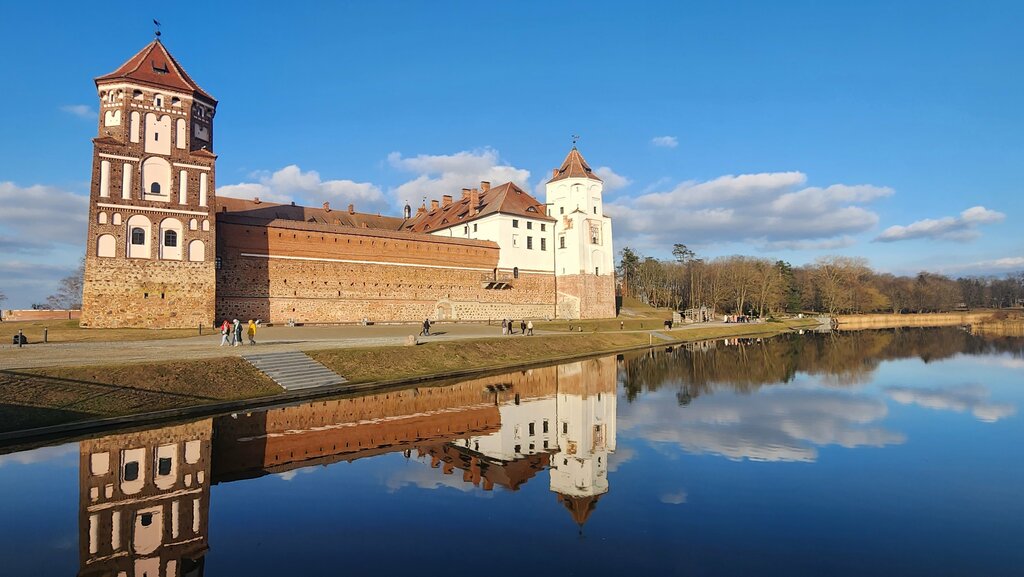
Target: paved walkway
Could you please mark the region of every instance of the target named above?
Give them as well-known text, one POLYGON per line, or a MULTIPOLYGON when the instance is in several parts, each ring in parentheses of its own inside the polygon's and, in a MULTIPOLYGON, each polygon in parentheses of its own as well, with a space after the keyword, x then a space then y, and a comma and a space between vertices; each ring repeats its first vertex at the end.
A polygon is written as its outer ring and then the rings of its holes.
MULTIPOLYGON (((258 350, 259 354, 324 349, 372 347, 403 345, 409 335, 419 334, 420 325, 402 325, 342 326, 262 327, 257 335, 257 346, 243 345, 234 347, 220 346, 220 334, 162 340, 33 344, 20 348, 7 344, 0 345, 0 370, 35 368, 54 366, 71 366, 199 359, 252 354, 258 350)), ((431 337, 420 337, 421 342, 428 342, 501 337, 500 325, 472 324, 442 324, 433 325, 431 337)), ((716 322, 677 327, 672 333, 690 328, 714 326, 723 324, 716 322)), ((536 334, 569 334, 565 333, 547 333, 538 330, 536 334)))

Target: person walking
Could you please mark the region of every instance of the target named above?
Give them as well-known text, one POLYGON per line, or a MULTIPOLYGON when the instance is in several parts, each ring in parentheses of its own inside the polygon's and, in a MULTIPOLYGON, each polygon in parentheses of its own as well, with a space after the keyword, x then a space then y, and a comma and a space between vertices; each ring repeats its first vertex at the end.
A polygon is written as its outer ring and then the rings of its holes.
POLYGON ((508 334, 510 335, 514 334, 514 323, 510 318, 508 321, 508 327, 509 331, 508 334))
POLYGON ((224 346, 228 344, 229 332, 231 326, 228 320, 224 319, 220 328, 222 336, 220 346, 224 346))
POLYGON ((525 319, 524 319, 520 321, 521 334, 526 335, 526 331, 527 327, 525 319))
POLYGON ((237 318, 233 320, 233 346, 239 346, 242 342, 242 326, 239 320, 237 318))
POLYGON ((534 329, 533 324, 531 319, 527 324, 526 327, 528 336, 533 336, 533 331, 534 329))
POLYGON ((429 318, 425 318, 423 322, 423 326, 422 333, 423 336, 430 336, 430 323, 429 318))
POLYGON ((506 335, 507 333, 507 324, 505 319, 503 318, 501 322, 502 334, 502 335, 506 335))
POLYGON ((255 338, 257 329, 257 325, 254 320, 250 319, 248 325, 248 329, 249 345, 255 345, 256 343, 255 338))

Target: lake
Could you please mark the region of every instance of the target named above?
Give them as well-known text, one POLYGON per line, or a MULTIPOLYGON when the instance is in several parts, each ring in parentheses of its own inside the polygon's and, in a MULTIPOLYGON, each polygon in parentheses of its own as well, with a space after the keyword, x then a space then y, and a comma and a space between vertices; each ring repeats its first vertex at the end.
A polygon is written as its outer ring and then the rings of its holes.
POLYGON ((768 339, 731 339, 593 359, 440 385, 326 400, 129 431, 0 455, 0 574, 93 576, 402 574, 573 575, 1024 575, 1024 339, 979 337, 951 328, 789 335, 768 339))

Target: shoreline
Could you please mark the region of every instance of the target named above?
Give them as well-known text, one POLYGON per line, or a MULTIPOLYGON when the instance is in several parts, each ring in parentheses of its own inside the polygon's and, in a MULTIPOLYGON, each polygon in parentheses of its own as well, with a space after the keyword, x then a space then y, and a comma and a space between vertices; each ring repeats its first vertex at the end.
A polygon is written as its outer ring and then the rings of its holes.
MULTIPOLYGON (((445 367, 443 371, 393 372, 377 379, 355 378, 341 385, 266 395, 247 396, 147 411, 132 411, 119 414, 97 414, 92 417, 0 432, 0 449, 22 443, 43 443, 66 438, 70 440, 98 432, 249 410, 255 410, 320 398, 363 394, 417 386, 442 386, 453 381, 587 358, 721 338, 768 337, 803 329, 813 329, 818 323, 812 319, 794 319, 782 322, 745 324, 683 329, 619 333, 548 334, 510 340, 508 336, 484 339, 467 344, 464 340, 424 344, 413 348, 396 346, 310 351, 312 358, 341 357, 355 366, 373 366, 363 362, 366 358, 386 359, 414 351, 421 357, 430 355, 442 347, 467 349, 472 345, 482 345, 485 356, 493 346, 529 345, 534 351, 512 362, 493 363, 493 356, 462 357, 454 360, 461 368, 445 367), (654 333, 671 339, 657 338, 654 333)), ((42 379, 51 378, 47 373, 56 372, 65 375, 79 371, 102 372, 104 367, 114 367, 126 365, 95 365, 56 370, 38 369, 19 371, 19 375, 35 375, 42 379)), ((170 363, 130 364, 133 373, 140 379, 150 370, 162 370, 170 363)), ((198 360, 178 363, 185 365, 209 361, 198 360)), ((336 362, 326 358, 329 367, 336 362)), ((26 408, 45 406, 25 404, 26 408)), ((0 371, 1 376, 12 371, 0 371)))

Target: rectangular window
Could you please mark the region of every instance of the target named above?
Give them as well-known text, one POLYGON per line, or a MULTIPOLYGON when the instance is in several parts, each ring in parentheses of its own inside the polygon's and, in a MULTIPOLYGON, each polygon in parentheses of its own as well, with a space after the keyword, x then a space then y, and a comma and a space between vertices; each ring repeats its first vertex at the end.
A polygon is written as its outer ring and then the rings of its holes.
POLYGON ((474 223, 473 226, 473 232, 477 232, 478 231, 478 227, 477 223, 474 223))
POLYGON ((593 214, 597 215, 597 208, 595 205, 593 208, 593 214))
POLYGON ((535 434, 535 423, 532 422, 528 424, 528 432, 529 436, 534 436, 535 434))
POLYGON ((465 227, 464 225, 464 234, 467 235, 469 234, 469 228, 467 224, 465 227))
POLYGON ((566 248, 566 244, 564 235, 559 237, 559 248, 563 248, 562 249, 566 248))
POLYGON ((595 267, 595 273, 593 273, 597 276, 599 276, 599 267, 595 267))
POLYGON ((139 463, 134 461, 125 464, 124 466, 123 481, 134 481, 138 479, 139 475, 139 463))
POLYGON ((542 423, 542 432, 546 434, 547 433, 549 432, 549 422, 545 419, 542 423))
POLYGON ((546 238, 542 237, 540 240, 540 248, 542 251, 546 251, 546 238))
POLYGON ((170 475, 172 462, 170 457, 162 457, 158 459, 158 475, 163 476, 170 475))
POLYGON ((532 250, 533 248, 532 236, 528 236, 527 238, 526 236, 527 243, 527 247, 525 247, 529 250, 532 250))
POLYGON ((533 225, 532 221, 527 221, 526 223, 526 227, 528 230, 532 230, 533 226, 533 225))
POLYGON ((542 232, 546 230, 546 225, 545 223, 541 223, 540 225, 540 229, 542 232))
POLYGON ((562 424, 562 434, 567 434, 568 430, 568 425, 566 421, 563 421, 562 424))
POLYGON ((512 227, 515 228, 519 228, 519 220, 517 219, 513 219, 512 222, 512 227))
POLYGON ((512 235, 512 245, 513 247, 517 247, 518 245, 518 241, 519 235, 514 235, 516 234, 512 235))
POLYGON ((564 207, 559 207, 559 213, 560 215, 564 215, 564 207))

